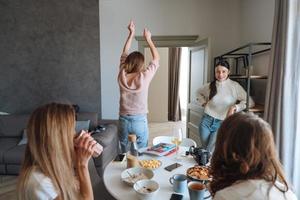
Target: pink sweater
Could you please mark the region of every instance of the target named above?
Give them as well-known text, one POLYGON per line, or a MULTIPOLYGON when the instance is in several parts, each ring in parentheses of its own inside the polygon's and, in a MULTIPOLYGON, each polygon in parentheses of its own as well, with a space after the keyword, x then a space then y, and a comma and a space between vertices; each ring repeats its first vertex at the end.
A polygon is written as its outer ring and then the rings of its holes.
POLYGON ((118 77, 118 81, 120 90, 120 102, 119 115, 131 115, 144 114, 148 113, 148 89, 151 81, 159 66, 158 61, 154 60, 149 63, 149 65, 145 71, 141 72, 132 73, 128 73, 124 70, 123 65, 127 56, 126 54, 122 54, 120 61, 120 69, 118 77))

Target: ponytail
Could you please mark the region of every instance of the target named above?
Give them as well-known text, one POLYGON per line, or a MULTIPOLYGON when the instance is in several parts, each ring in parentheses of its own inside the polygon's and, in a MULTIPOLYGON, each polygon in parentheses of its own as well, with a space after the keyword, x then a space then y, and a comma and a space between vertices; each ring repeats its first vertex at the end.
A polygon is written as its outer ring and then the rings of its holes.
POLYGON ((209 96, 209 100, 211 100, 217 93, 216 80, 215 80, 211 82, 209 86, 210 90, 209 96))

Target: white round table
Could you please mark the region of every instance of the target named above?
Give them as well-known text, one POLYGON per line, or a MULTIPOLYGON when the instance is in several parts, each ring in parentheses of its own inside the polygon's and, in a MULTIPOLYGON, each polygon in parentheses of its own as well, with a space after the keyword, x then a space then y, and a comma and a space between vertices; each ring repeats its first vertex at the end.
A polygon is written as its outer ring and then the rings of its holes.
MULTIPOLYGON (((194 159, 190 156, 185 157, 181 156, 179 161, 175 159, 176 153, 173 154, 168 156, 156 157, 145 155, 140 156, 139 159, 149 159, 154 158, 162 161, 162 165, 157 169, 154 170, 154 176, 155 177, 151 178, 159 183, 160 189, 156 196, 156 200, 157 199, 169 200, 173 191, 172 185, 169 182, 169 178, 175 174, 186 174, 186 170, 191 167, 197 164, 194 159), (169 165, 170 165, 176 162, 180 163, 182 166, 179 167, 170 172, 166 171, 164 168, 169 165)), ((126 168, 126 160, 124 163, 112 161, 106 168, 103 175, 104 179, 104 183, 107 190, 115 199, 120 200, 134 200, 138 198, 133 188, 125 183, 121 179, 121 174, 126 168)), ((188 200, 189 198, 188 190, 187 187, 184 194, 183 200, 188 200)), ((184 154, 186 148, 181 147, 180 154, 184 154)))

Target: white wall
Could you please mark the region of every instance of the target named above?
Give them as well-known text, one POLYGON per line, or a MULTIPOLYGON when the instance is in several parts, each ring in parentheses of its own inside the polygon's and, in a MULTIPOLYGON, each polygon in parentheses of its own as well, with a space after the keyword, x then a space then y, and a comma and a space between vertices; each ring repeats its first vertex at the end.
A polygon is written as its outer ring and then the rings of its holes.
MULTIPOLYGON (((101 87, 102 109, 102 118, 109 118, 114 119, 118 118, 119 100, 119 89, 117 83, 117 78, 119 59, 123 45, 128 33, 126 26, 131 18, 136 22, 136 34, 140 36, 145 25, 151 30, 152 35, 199 35, 199 38, 205 38, 210 37, 212 49, 212 56, 222 53, 238 46, 240 42, 240 0, 169 0, 128 0, 124 1, 120 0, 100 0, 100 35, 101 67, 101 87)), ((137 42, 133 42, 132 50, 137 50, 137 42)))
MULTIPOLYGON (((149 88, 148 99, 148 110, 149 108, 148 118, 149 122, 167 122, 168 120, 168 78, 169 52, 168 48, 158 48, 158 51, 160 55, 160 66, 151 83, 149 88)), ((149 48, 145 48, 145 62, 148 63, 151 61, 152 57, 149 48)))
POLYGON ((251 42, 271 42, 273 22, 274 13, 275 5, 275 0, 241 0, 241 44, 245 44, 251 42))

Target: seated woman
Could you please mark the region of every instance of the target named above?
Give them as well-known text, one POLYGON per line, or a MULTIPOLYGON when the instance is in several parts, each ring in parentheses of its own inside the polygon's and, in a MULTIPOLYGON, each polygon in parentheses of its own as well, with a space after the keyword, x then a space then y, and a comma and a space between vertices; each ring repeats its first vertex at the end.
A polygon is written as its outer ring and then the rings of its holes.
POLYGON ((20 174, 18 185, 18 199, 69 199, 93 199, 93 194, 88 167, 88 162, 96 149, 96 141, 87 133, 83 131, 79 136, 75 137, 75 113, 74 109, 71 105, 52 103, 38 108, 32 113, 27 126, 28 142, 25 153, 25 157, 20 174))
POLYGON ((290 189, 284 176, 283 170, 277 155, 273 138, 273 134, 268 123, 253 114, 237 113, 224 120, 218 132, 215 149, 211 161, 211 171, 213 179, 210 185, 210 189, 214 200, 234 200, 247 199, 256 200, 260 199, 281 200, 285 199, 289 200, 293 200, 297 199, 295 195, 290 189))

